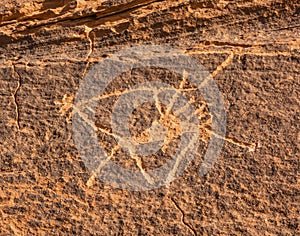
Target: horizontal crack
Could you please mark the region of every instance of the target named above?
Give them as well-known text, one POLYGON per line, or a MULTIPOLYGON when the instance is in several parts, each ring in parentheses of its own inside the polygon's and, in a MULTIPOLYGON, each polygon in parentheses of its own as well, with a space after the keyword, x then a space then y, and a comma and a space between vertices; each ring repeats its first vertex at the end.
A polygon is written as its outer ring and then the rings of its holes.
POLYGON ((264 31, 266 32, 274 32, 284 30, 298 28, 300 28, 300 24, 296 25, 294 25, 283 27, 273 29, 269 30, 264 31))
POLYGON ((254 46, 264 46, 263 44, 259 45, 255 44, 257 45, 249 44, 239 43, 235 43, 224 41, 200 41, 200 43, 202 43, 206 46, 228 46, 235 47, 250 48, 254 46))

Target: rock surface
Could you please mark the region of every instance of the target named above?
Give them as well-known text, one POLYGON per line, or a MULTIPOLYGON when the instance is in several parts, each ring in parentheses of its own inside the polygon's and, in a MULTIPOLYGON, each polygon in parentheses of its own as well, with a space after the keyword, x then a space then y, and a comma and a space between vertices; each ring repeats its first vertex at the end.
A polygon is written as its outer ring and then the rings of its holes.
MULTIPOLYGON (((178 0, 122 0, 106 1, 62 0, 58 1, 42 0, 25 1, 3 0, 0 9, 0 185, 0 235, 295 235, 299 234, 299 197, 300 99, 300 16, 300 4, 293 0, 178 0), (201 136, 198 154, 182 175, 167 186, 149 191, 132 191, 115 188, 97 179, 81 159, 73 139, 72 122, 73 100, 83 80, 92 67, 125 47, 150 44, 171 46, 195 58, 210 72, 224 99, 227 118, 227 131, 222 151, 212 169, 202 178, 197 173, 209 139, 209 128, 200 129, 201 136)), ((180 89, 181 79, 178 75, 148 68, 148 70, 136 70, 119 78, 112 84, 113 92, 132 86, 144 77, 161 78, 180 89)), ((138 143, 149 141, 149 125, 160 117, 155 105, 149 103, 136 110, 133 118, 142 117, 143 123, 131 123, 132 133, 138 143)), ((144 160, 140 168, 148 169, 155 168, 166 161, 165 153, 172 155, 178 133, 176 127, 176 118, 171 115, 159 121, 166 126, 173 141, 148 162, 144 160)), ((96 125, 99 130, 98 136, 107 152, 113 151, 115 140, 102 134, 101 130, 105 125, 109 126, 109 119, 114 99, 103 102, 103 110, 98 108, 96 125)), ((119 152, 113 160, 119 164, 139 171, 136 161, 119 152)), ((205 108, 203 114, 210 112, 205 108)))

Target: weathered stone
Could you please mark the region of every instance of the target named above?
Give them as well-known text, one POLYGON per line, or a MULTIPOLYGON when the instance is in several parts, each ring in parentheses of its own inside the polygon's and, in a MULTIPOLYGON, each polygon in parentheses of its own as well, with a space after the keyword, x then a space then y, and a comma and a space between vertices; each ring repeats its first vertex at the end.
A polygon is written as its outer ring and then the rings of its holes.
MULTIPOLYGON (((141 0, 95 1, 3 0, 0 9, 0 217, 0 235, 198 235, 299 235, 299 177, 300 110, 299 27, 300 4, 293 0, 248 0, 240 1, 218 0, 141 0), (195 58, 210 72, 224 99, 227 118, 227 131, 223 148, 217 161, 207 175, 199 178, 198 173, 209 139, 209 122, 202 126, 198 154, 183 174, 168 186, 149 191, 135 192, 115 188, 97 179, 80 158, 72 134, 72 122, 73 100, 80 85, 91 68, 121 49, 132 46, 147 44, 171 46, 195 58)), ((154 81, 159 78, 178 88, 182 79, 179 75, 163 70, 148 68, 144 70, 134 70, 117 78, 107 90, 107 94, 128 88, 148 78, 154 81)), ((150 124, 160 116, 154 104, 149 103, 136 110, 131 125, 132 134, 138 142, 147 142, 150 138, 150 124), (137 123, 140 116, 143 122, 137 123)), ((169 136, 175 139, 148 162, 144 159, 141 168, 150 169, 162 165, 178 146, 178 121, 172 112, 166 119, 159 120, 172 131, 169 136)), ((115 139, 102 133, 101 128, 109 128, 111 112, 115 99, 106 99, 97 110, 95 124, 99 129, 98 136, 105 150, 110 153, 117 143, 115 139)), ((112 159, 124 167, 139 170, 134 159, 124 151, 116 152, 112 159)), ((197 105, 202 104, 203 100, 199 94, 188 93, 195 96, 197 105)), ((205 106, 203 114, 210 113, 205 106)), ((209 119, 203 115, 203 123, 209 119)))

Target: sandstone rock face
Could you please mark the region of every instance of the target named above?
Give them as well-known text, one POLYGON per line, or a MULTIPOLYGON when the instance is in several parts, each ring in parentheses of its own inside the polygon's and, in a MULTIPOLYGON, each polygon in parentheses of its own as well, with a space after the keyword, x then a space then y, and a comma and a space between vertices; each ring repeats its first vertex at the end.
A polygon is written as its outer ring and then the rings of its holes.
POLYGON ((0 193, 0 235, 299 235, 299 202, 300 94, 300 29, 300 3, 294 0, 177 0, 115 0, 111 1, 93 0, 62 0, 58 1, 42 0, 25 1, 17 0, 3 0, 0 7, 0 193), (164 82, 183 92, 194 108, 198 111, 199 139, 195 157, 180 176, 168 184, 146 191, 133 191, 98 180, 99 162, 92 170, 80 154, 74 138, 74 121, 76 94, 93 68, 125 48, 133 48, 139 45, 156 45, 175 48, 179 52, 196 60, 207 69, 223 97, 227 120, 225 136, 217 137, 225 142, 222 149, 211 169, 203 176, 197 175, 213 134, 212 125, 214 118, 207 102, 182 75, 162 68, 135 68, 116 77, 106 88, 95 111, 95 121, 91 126, 95 128, 99 144, 115 164, 140 173, 157 168, 170 160, 179 147, 182 132, 176 112, 168 111, 168 105, 153 101, 144 103, 132 112, 129 124, 130 134, 136 143, 143 144, 153 141, 162 142, 162 148, 148 158, 142 158, 121 147, 116 137, 112 135, 111 118, 114 105, 123 92, 147 81, 164 82), (166 140, 155 134, 166 133, 166 140))

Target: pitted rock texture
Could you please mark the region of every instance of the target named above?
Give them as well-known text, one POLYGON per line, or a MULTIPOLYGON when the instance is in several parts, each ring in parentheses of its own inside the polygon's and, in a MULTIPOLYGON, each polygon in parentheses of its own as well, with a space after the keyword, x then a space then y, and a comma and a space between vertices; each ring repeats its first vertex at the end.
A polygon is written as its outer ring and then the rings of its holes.
MULTIPOLYGON (((107 1, 63 0, 59 1, 41 0, 28 1, 14 0, 3 0, 0 7, 0 229, 0 235, 292 235, 299 235, 299 213, 300 73, 299 65, 300 59, 300 3, 294 0, 244 0, 240 1, 222 0, 127 0, 107 1), (146 44, 171 46, 196 59, 207 68, 218 87, 224 99, 227 118, 227 131, 222 151, 212 169, 202 178, 197 174, 209 140, 210 122, 203 126, 197 156, 182 175, 168 186, 149 191, 135 192, 115 188, 99 180, 85 165, 78 152, 72 136, 72 119, 74 99, 80 85, 91 67, 123 48, 146 44)), ((163 121, 160 117, 155 104, 146 104, 132 114, 131 132, 137 141, 142 142, 149 140, 148 129, 152 121, 163 121), (138 117, 142 117, 143 124, 138 123, 138 117)), ((149 78, 160 78, 179 89, 182 77, 165 71, 153 70, 132 71, 124 78, 138 83, 146 71, 149 78)), ((109 118, 105 117, 108 113, 99 107, 95 124, 99 128, 98 136, 109 153, 114 147, 114 141, 104 136, 101 130, 109 118)), ((158 167, 169 157, 162 152, 140 166, 145 169, 158 167)), ((113 160, 123 166, 139 170, 134 160, 115 155, 113 160)), ((177 132, 170 133, 173 140, 164 152, 171 155, 176 147, 177 132)), ((130 85, 122 80, 111 84, 111 92, 130 85)), ((113 99, 104 101, 102 108, 111 109, 113 99)), ((176 119, 170 119, 175 126, 168 126, 176 130, 176 119)), ((200 123, 204 124, 210 118, 205 116, 200 123)), ((204 105, 202 114, 209 114, 204 105)))

